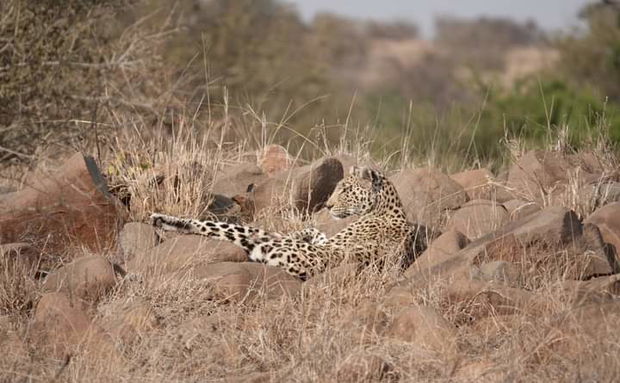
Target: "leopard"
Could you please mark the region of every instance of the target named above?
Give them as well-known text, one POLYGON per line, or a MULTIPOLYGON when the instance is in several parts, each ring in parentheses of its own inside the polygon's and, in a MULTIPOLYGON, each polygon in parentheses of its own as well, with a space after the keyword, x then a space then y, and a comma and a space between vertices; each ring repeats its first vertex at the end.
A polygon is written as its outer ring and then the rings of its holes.
POLYGON ((160 229, 188 234, 196 234, 231 242, 245 250, 250 260, 282 268, 289 274, 304 280, 326 271, 330 266, 337 265, 346 260, 351 260, 363 266, 374 265, 383 265, 388 259, 400 264, 402 268, 407 268, 426 247, 428 229, 422 225, 409 223, 402 203, 395 186, 382 172, 369 167, 352 166, 348 175, 339 181, 324 206, 334 219, 343 219, 352 216, 358 216, 353 222, 329 238, 314 227, 286 235, 250 226, 210 220, 187 219, 156 213, 150 216, 150 223, 160 229))

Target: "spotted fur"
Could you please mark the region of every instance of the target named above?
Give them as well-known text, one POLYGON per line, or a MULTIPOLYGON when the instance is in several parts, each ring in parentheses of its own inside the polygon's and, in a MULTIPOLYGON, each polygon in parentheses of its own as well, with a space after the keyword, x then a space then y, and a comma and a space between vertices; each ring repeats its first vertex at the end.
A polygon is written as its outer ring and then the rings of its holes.
POLYGON ((332 215, 337 218, 342 218, 357 214, 360 218, 329 239, 322 233, 315 229, 308 229, 285 236, 277 233, 268 233, 258 228, 221 222, 178 218, 160 214, 151 214, 152 224, 163 229, 185 233, 197 234, 232 242, 246 250, 251 260, 283 268, 290 274, 304 279, 324 271, 329 265, 338 264, 348 257, 366 265, 378 262, 383 263, 385 255, 399 257, 403 266, 408 266, 422 249, 426 243, 423 227, 409 224, 397 192, 393 184, 380 172, 367 168, 353 167, 349 175, 338 183, 326 205, 332 215))

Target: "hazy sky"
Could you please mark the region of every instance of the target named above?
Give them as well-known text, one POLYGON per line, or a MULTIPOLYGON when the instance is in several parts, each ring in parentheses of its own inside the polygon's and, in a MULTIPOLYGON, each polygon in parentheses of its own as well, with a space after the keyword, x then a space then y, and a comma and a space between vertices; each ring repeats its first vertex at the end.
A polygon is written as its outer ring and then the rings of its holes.
POLYGON ((595 0, 287 0, 295 5, 306 20, 311 19, 316 12, 328 10, 339 14, 366 19, 402 19, 414 21, 428 38, 432 32, 434 16, 439 15, 448 15, 465 17, 488 16, 503 16, 523 21, 529 18, 534 19, 543 29, 552 30, 566 28, 577 24, 577 13, 580 8, 595 0))

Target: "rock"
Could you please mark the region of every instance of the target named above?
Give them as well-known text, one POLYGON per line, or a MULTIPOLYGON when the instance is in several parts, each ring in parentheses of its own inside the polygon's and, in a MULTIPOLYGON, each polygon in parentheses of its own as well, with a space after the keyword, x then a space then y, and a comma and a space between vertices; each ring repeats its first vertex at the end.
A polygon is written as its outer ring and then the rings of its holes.
POLYGON ((477 319, 471 324, 470 329, 475 335, 483 339, 491 339, 505 337, 509 332, 522 326, 527 319, 527 315, 513 314, 507 315, 493 315, 477 319))
POLYGON ((34 277, 38 269, 41 262, 41 252, 30 245, 26 243, 10 243, 8 244, 0 244, 0 261, 4 266, 5 273, 11 271, 15 275, 23 275, 31 277, 34 277))
POLYGON ((371 338, 383 332, 387 325, 388 321, 387 315, 380 306, 376 303, 368 301, 364 301, 344 315, 343 320, 351 330, 364 336, 364 338, 371 338))
POLYGON ((336 185, 343 177, 344 172, 341 164, 337 159, 328 157, 313 164, 281 173, 257 185, 248 195, 248 199, 252 204, 254 213, 276 211, 293 207, 303 212, 311 212, 318 211, 334 190, 336 185))
POLYGON ((415 264, 407 270, 406 276, 406 280, 396 285, 398 287, 404 287, 414 291, 418 289, 427 288, 437 282, 447 280, 469 279, 472 261, 469 255, 458 253, 450 257, 444 261, 425 268, 416 268, 415 264))
POLYGON ((277 173, 288 169, 292 166, 293 160, 286 149, 279 145, 271 144, 266 146, 265 146, 258 156, 258 166, 263 172, 269 176, 272 176, 277 173))
POLYGON ((393 368, 390 364, 380 357, 375 355, 362 353, 355 353, 350 355, 341 363, 336 367, 336 377, 337 381, 361 382, 374 382, 395 379, 393 368))
POLYGON ((226 167, 216 174, 212 190, 213 193, 228 196, 242 195, 248 191, 248 187, 253 184, 255 185, 267 179, 267 175, 264 174, 260 167, 255 164, 245 163, 240 163, 226 167))
POLYGON ((465 191, 470 200, 482 199, 483 200, 491 200, 497 202, 503 202, 510 199, 510 194, 506 192, 502 186, 498 187, 498 181, 496 181, 492 173, 488 169, 482 168, 480 169, 468 170, 450 175, 450 178, 457 182, 465 191))
POLYGON ((487 235, 473 242, 469 247, 475 247, 485 243, 490 243, 494 241, 499 241, 503 238, 514 238, 520 243, 526 246, 536 243, 552 246, 573 243, 575 239, 581 237, 583 233, 583 229, 580 220, 574 212, 565 208, 556 206, 551 206, 535 214, 529 215, 518 220, 509 223, 494 232, 487 235))
POLYGON ((217 240, 195 235, 180 235, 165 241, 159 245, 136 256, 126 264, 128 271, 143 274, 163 274, 202 264, 222 262, 243 262, 249 260, 246 251, 230 242, 217 240))
POLYGON ((431 243, 426 251, 417 259, 413 265, 409 267, 405 273, 406 276, 410 276, 417 271, 428 268, 441 263, 448 259, 467 245, 470 241, 461 233, 453 229, 443 233, 431 243))
POLYGON ((573 279, 585 279, 595 276, 610 274, 617 268, 616 260, 609 257, 597 229, 594 225, 582 226, 575 213, 564 208, 558 207, 550 207, 539 212, 510 223, 493 233, 471 244, 475 250, 482 248, 477 254, 470 258, 475 265, 498 260, 502 260, 514 263, 530 273, 544 273, 549 278, 553 273, 558 277, 573 279))
POLYGON ((323 209, 314 215, 315 221, 314 227, 325 234, 329 238, 333 236, 357 220, 360 217, 354 216, 350 216, 343 219, 337 219, 333 218, 327 209, 323 209))
POLYGON ((599 229, 604 242, 613 246, 616 254, 620 254, 620 202, 615 202, 602 207, 598 209, 588 217, 584 222, 596 225, 599 229))
POLYGON ((620 275, 612 275, 592 279, 585 281, 577 281, 571 280, 563 281, 562 286, 564 290, 564 294, 569 298, 568 300, 576 306, 586 303, 598 303, 611 301, 620 297, 620 275))
POLYGON ((49 275, 45 280, 42 286, 43 291, 48 292, 62 292, 71 297, 75 297, 88 302, 96 302, 108 291, 116 285, 116 279, 114 270, 112 265, 106 258, 99 256, 88 256, 75 259, 74 261, 58 269, 49 275))
POLYGON ((119 202, 109 193, 104 179, 92 158, 77 153, 68 160, 52 176, 41 176, 31 185, 0 201, 0 243, 16 242, 28 235, 30 243, 51 253, 62 253, 69 246, 84 246, 95 252, 107 251, 115 247, 116 235, 119 225, 124 219, 125 213, 119 202))
POLYGON ((545 298, 534 293, 519 289, 496 284, 472 280, 461 279, 457 279, 448 284, 442 294, 445 304, 452 305, 459 305, 463 311, 467 313, 468 317, 476 319, 484 318, 490 315, 510 315, 525 312, 535 315, 539 314, 550 304, 545 298))
POLYGON ((604 206, 608 204, 620 201, 620 182, 608 182, 585 185, 581 190, 578 190, 579 195, 577 197, 579 201, 588 201, 591 206, 604 206))
POLYGON ((412 306, 404 309, 396 314, 386 333, 390 337, 404 341, 413 343, 439 353, 453 355, 456 351, 456 342, 457 332, 455 327, 447 321, 435 310, 428 306, 412 306))
POLYGON ((159 322, 155 314, 152 306, 146 301, 141 298, 136 298, 131 301, 125 302, 112 308, 111 312, 102 320, 101 327, 116 341, 123 344, 128 344, 137 340, 142 336, 150 332, 159 327, 159 322))
MULTIPOLYGON (((213 194, 208 196, 209 200, 207 204, 207 210, 210 215, 214 215, 220 221, 237 223, 244 214, 244 205, 243 201, 238 201, 237 195, 230 198, 220 194, 213 194)), ((200 219, 212 219, 212 216, 201 216, 200 219)))
POLYGON ((503 206, 491 201, 485 200, 473 200, 466 203, 450 217, 446 225, 447 227, 452 228, 462 233, 470 239, 476 239, 484 235, 501 227, 504 223, 508 221, 508 214, 506 210, 503 206))
POLYGON ((385 307, 390 310, 399 309, 412 305, 416 303, 415 294, 416 290, 413 290, 405 285, 397 284, 388 291, 384 298, 382 302, 385 307))
POLYGON ((321 208, 333 192, 337 183, 344 177, 344 170, 340 161, 334 158, 326 158, 312 165, 311 168, 298 175, 294 201, 296 206, 299 210, 313 212, 321 208))
POLYGON ((585 153, 569 156, 560 153, 537 150, 533 150, 528 152, 510 167, 506 186, 514 190, 515 197, 524 196, 529 200, 539 200, 543 196, 557 195, 564 191, 569 182, 580 185, 596 181, 601 177, 602 168, 599 162, 593 157, 585 153))
POLYGON ((445 212, 449 210, 455 210, 464 204, 467 200, 467 196, 463 188, 457 183, 449 177, 434 169, 404 169, 389 178, 394 184, 403 203, 408 219, 412 222, 418 222, 430 227, 439 227, 445 219, 445 212))
POLYGON ((518 286, 521 277, 521 273, 518 267, 512 263, 504 261, 495 261, 493 262, 485 263, 479 266, 472 266, 472 278, 483 281, 492 282, 497 282, 513 287, 518 286))
POLYGON ((121 255, 120 257, 124 263, 133 258, 137 255, 143 253, 156 246, 158 237, 153 226, 147 224, 136 222, 131 222, 126 224, 125 224, 118 237, 118 244, 121 255))
POLYGON ((31 340, 41 348, 60 358, 64 355, 70 354, 79 346, 87 344, 100 348, 108 352, 113 352, 113 348, 103 334, 100 329, 93 325, 84 311, 83 311, 64 294, 60 293, 49 293, 43 295, 36 307, 30 333, 31 340))
POLYGON ((508 213, 510 220, 517 220, 529 215, 537 212, 542 209, 538 203, 534 202, 530 202, 522 200, 517 199, 513 199, 503 203, 504 207, 508 213))
POLYGON ((207 280, 213 287, 212 299, 217 299, 249 302, 260 296, 264 296, 267 299, 278 299, 284 296, 295 298, 301 295, 301 281, 279 268, 251 262, 222 262, 216 263, 199 265, 193 269, 191 276, 207 280))
POLYGON ((598 304, 589 304, 570 309, 565 312, 558 315, 552 322, 552 326, 563 334, 570 333, 584 335, 600 342, 609 341, 613 339, 617 339, 615 325, 620 319, 620 304, 617 300, 605 303, 598 304))

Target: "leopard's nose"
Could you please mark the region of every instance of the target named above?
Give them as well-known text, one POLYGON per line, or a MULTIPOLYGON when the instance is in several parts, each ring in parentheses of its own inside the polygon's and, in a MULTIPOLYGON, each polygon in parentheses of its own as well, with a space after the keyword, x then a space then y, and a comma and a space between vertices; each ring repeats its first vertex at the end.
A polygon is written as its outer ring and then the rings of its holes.
POLYGON ((329 210, 331 210, 333 206, 333 203, 331 203, 328 201, 324 203, 323 206, 329 210))

